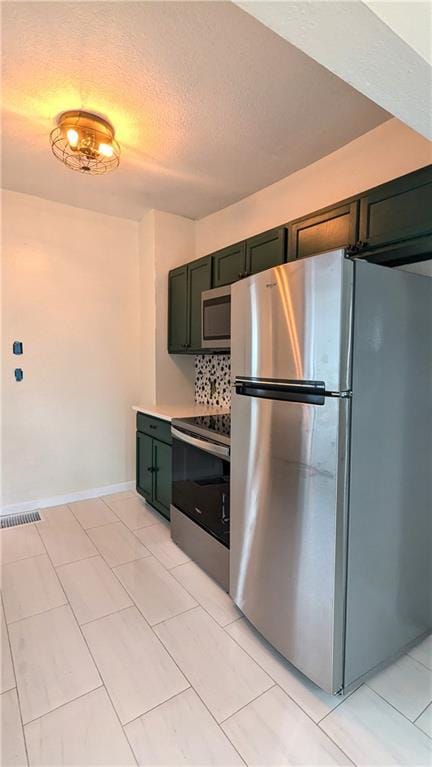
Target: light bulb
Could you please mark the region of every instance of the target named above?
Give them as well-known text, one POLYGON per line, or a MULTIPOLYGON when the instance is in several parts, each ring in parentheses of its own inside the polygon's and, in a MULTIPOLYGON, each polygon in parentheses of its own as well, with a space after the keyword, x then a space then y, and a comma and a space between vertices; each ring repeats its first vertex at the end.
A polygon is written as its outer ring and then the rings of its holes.
POLYGON ((78 133, 75 129, 71 128, 67 130, 67 136, 68 142, 71 147, 76 147, 78 143, 79 138, 79 134, 78 133))
POLYGON ((99 146, 99 152, 105 156, 108 157, 112 157, 113 155, 113 148, 111 145, 104 143, 100 143, 99 146))

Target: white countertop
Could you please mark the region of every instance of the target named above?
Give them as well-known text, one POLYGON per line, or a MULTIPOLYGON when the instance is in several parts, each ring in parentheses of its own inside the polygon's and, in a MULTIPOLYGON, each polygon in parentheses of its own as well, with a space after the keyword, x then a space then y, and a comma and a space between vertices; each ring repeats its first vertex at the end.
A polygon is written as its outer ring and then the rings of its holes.
POLYGON ((175 418, 182 418, 215 414, 224 414, 229 413, 229 409, 221 407, 212 407, 207 405, 189 404, 182 405, 180 404, 175 405, 171 404, 165 405, 135 405, 131 408, 135 411, 147 414, 159 418, 163 420, 170 421, 175 418))

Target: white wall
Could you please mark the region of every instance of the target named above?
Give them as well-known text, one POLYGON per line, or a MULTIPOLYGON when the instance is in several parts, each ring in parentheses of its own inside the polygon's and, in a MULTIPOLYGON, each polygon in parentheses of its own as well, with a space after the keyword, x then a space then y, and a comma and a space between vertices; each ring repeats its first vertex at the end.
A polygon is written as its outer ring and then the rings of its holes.
POLYGON ((156 367, 155 363, 156 347, 155 281, 155 210, 150 210, 143 217, 139 225, 139 268, 140 278, 139 282, 140 322, 139 334, 140 340, 139 347, 140 381, 139 402, 152 404, 156 403, 156 367))
POLYGON ((426 165, 432 161, 432 148, 430 142, 396 120, 390 120, 331 154, 272 185, 224 209, 196 222, 196 257, 201 256, 265 230, 302 216, 350 196, 426 165))
POLYGON ((180 216, 155 210, 151 210, 145 214, 139 226, 140 279, 140 295, 141 311, 140 322, 141 376, 140 395, 137 405, 192 403, 194 398, 194 358, 168 354, 167 347, 168 285, 168 271, 195 258, 195 222, 180 216))
POLYGON ((62 495, 134 479, 134 417, 130 408, 139 396, 139 285, 138 228, 136 223, 12 192, 3 192, 3 287, 2 304, 3 338, 2 442, 3 454, 3 505, 62 495), (12 340, 23 340, 25 355, 16 358, 11 354, 12 340), (15 366, 23 367, 25 380, 16 384, 13 374, 15 366))
POLYGON ((155 240, 156 332, 156 400, 158 404, 173 403, 173 404, 194 402, 194 356, 169 355, 167 349, 168 289, 168 271, 193 259, 195 254, 195 221, 176 215, 155 210, 155 240))

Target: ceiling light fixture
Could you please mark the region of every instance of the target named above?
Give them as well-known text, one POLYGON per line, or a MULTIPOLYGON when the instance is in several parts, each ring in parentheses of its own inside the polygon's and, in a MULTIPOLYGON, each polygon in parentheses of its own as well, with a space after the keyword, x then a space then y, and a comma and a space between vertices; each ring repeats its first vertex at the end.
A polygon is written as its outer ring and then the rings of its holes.
POLYGON ((83 111, 75 110, 62 113, 57 120, 57 126, 50 134, 51 147, 55 157, 65 164, 69 169, 90 175, 99 175, 113 170, 119 165, 120 155, 120 148, 115 138, 115 132, 113 126, 105 119, 95 114, 83 111))

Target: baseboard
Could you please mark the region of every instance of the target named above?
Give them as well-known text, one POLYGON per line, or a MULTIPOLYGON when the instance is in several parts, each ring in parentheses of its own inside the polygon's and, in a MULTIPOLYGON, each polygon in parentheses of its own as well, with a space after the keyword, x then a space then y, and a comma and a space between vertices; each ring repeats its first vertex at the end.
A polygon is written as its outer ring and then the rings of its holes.
POLYGON ((135 481, 114 484, 92 489, 30 501, 23 502, 2 506, 0 510, 0 515, 6 515, 61 505, 76 501, 89 499, 97 497, 135 489, 135 481))

